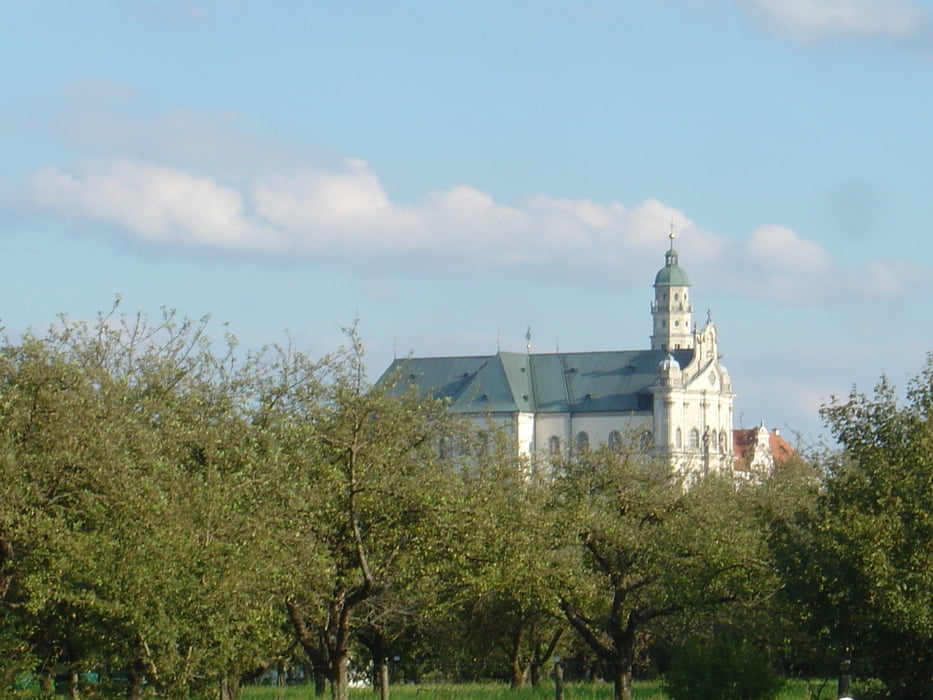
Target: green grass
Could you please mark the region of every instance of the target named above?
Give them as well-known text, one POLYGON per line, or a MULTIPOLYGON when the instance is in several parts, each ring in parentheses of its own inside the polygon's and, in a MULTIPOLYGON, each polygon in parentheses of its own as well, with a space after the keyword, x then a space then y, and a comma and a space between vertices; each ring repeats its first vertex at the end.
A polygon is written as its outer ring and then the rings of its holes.
MULTIPOLYGON (((390 696, 394 700, 541 700, 554 698, 553 683, 545 683, 537 689, 527 688, 520 691, 514 691, 501 684, 469 684, 449 685, 437 684, 392 686, 390 696)), ((835 684, 816 681, 790 680, 777 700, 834 700, 835 684)), ((311 686, 281 688, 259 687, 245 687, 241 700, 309 700, 314 697, 311 686)), ((612 685, 604 683, 578 684, 569 682, 565 687, 564 700, 612 700, 612 685)), ((634 700, 668 700, 658 682, 635 682, 633 690, 634 700)), ((351 698, 358 700, 371 700, 377 696, 370 689, 351 689, 351 698)))

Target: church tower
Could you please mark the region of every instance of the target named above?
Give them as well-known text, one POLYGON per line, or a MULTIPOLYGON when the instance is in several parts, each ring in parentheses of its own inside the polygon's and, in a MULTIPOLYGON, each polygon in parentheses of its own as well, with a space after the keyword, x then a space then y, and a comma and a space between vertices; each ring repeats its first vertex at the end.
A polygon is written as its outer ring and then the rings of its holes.
POLYGON ((655 298, 651 306, 653 329, 651 337, 651 349, 668 351, 693 348, 692 309, 689 297, 689 282, 686 272, 678 265, 678 254, 673 246, 675 234, 672 222, 670 234, 670 248, 665 255, 665 266, 657 273, 654 284, 655 298))

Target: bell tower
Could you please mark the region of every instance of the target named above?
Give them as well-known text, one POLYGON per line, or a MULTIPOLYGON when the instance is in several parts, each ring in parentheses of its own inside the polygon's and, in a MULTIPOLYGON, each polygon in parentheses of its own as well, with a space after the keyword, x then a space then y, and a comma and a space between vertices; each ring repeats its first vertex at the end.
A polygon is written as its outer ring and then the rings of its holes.
POLYGON ((653 329, 651 337, 651 349, 668 351, 692 348, 694 344, 692 328, 692 309, 689 296, 689 281, 687 275, 678 263, 678 254, 673 246, 676 235, 672 221, 669 235, 670 247, 665 256, 665 266, 657 273, 654 284, 655 296, 651 306, 653 329))

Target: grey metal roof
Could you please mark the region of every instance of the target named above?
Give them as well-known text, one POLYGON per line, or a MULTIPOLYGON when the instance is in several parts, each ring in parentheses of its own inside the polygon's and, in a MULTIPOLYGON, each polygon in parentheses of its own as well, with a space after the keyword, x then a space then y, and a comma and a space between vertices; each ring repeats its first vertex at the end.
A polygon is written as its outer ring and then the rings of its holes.
MULTIPOLYGON (((663 350, 638 350, 567 353, 531 354, 500 352, 491 356, 416 358, 394 360, 379 382, 397 381, 397 392, 414 385, 421 394, 449 400, 453 411, 464 413, 502 412, 583 413, 650 411, 652 407, 650 388, 655 380, 658 367, 668 353, 663 350)), ((694 350, 674 350, 674 356, 681 366, 687 366, 694 350)))

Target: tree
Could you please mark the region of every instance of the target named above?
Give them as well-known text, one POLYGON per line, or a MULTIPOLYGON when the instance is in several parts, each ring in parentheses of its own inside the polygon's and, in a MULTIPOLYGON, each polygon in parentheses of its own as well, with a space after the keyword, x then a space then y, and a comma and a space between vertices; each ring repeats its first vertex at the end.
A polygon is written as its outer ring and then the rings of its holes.
MULTIPOLYGON (((841 669, 851 664, 852 675, 881 678, 892 698, 933 698, 933 354, 921 373, 910 382, 904 404, 898 400, 894 387, 883 377, 871 396, 853 390, 845 400, 834 399, 821 412, 842 450, 824 459, 827 480, 815 506, 775 523, 773 542, 789 597, 809 611, 806 619, 812 636, 824 638, 841 669)), ((839 672, 844 687, 846 670, 839 672)))
POLYGON ((603 449, 577 455, 556 465, 555 506, 566 524, 565 555, 578 558, 578 587, 564 591, 559 602, 568 622, 599 658, 613 682, 615 700, 630 700, 633 668, 642 637, 659 621, 669 617, 696 615, 731 602, 750 601, 769 593, 767 561, 763 556, 763 542, 755 529, 750 499, 728 481, 706 476, 686 490, 665 466, 646 460, 636 449, 618 451, 603 449))
POLYGON ((0 506, 0 539, 4 544, 2 612, 15 619, 47 685, 55 671, 94 667, 127 672, 129 697, 140 696, 143 674, 161 695, 200 693, 207 685, 222 686, 224 697, 234 696, 239 678, 273 642, 275 630, 268 555, 262 500, 271 491, 263 486, 263 466, 248 413, 254 361, 238 362, 231 350, 217 357, 204 332, 204 322, 179 321, 170 311, 156 324, 113 312, 90 324, 61 321, 44 337, 27 336, 18 344, 7 343, 0 353, 0 445, 4 483, 11 486, 13 509, 0 506))
POLYGON ((460 620, 458 642, 491 665, 488 670, 497 676, 506 675, 512 688, 519 689, 527 682, 538 685, 543 667, 553 656, 567 626, 556 600, 566 571, 557 561, 558 524, 547 516, 551 485, 549 477, 534 472, 528 460, 516 454, 513 443, 502 431, 491 425, 478 442, 483 448, 461 468, 463 496, 463 516, 460 520, 458 572, 451 572, 447 579, 457 581, 460 587, 451 597, 456 603, 456 617, 460 620))
POLYGON ((361 621, 362 605, 388 593, 413 573, 401 574, 403 568, 421 566, 432 558, 416 556, 443 541, 436 519, 444 508, 452 466, 439 456, 439 442, 453 421, 442 403, 417 396, 412 390, 394 394, 391 383, 372 387, 366 382, 361 343, 351 328, 347 349, 315 364, 297 355, 283 354, 279 385, 270 386, 261 423, 275 436, 291 521, 296 529, 291 556, 297 576, 285 603, 295 634, 317 670, 330 681, 334 700, 347 699, 350 645, 361 621))

